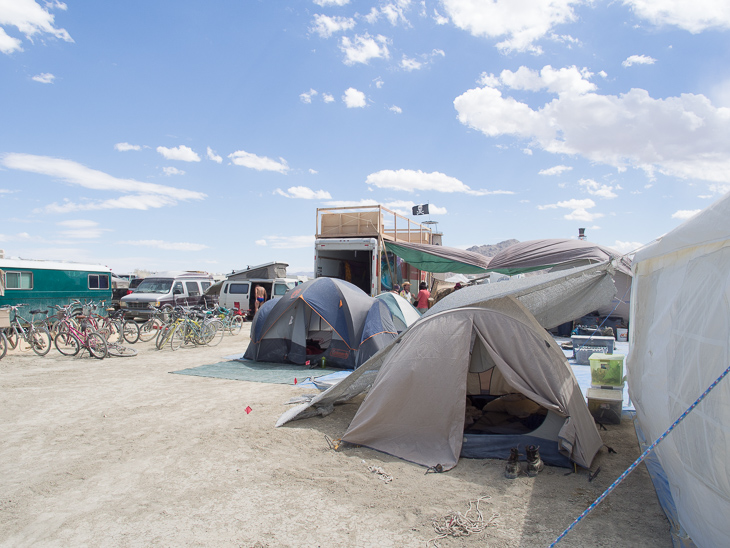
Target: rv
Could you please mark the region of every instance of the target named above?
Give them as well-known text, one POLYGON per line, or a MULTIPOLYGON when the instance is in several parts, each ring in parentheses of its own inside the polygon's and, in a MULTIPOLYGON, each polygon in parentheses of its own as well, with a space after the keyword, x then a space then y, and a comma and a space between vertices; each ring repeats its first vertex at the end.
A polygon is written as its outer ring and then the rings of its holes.
POLYGON ((287 277, 286 268, 289 264, 278 262, 271 262, 232 272, 222 281, 214 285, 218 287, 212 287, 208 294, 218 294, 218 303, 222 306, 235 310, 250 318, 252 317, 255 309, 255 289, 257 285, 263 287, 266 293, 266 300, 283 296, 288 290, 293 288, 299 283, 297 279, 287 277))
POLYGON ((29 306, 20 311, 25 316, 29 316, 29 310, 34 309, 48 310, 53 314, 52 306, 65 306, 76 300, 110 301, 112 297, 112 274, 110 268, 102 265, 54 261, 15 259, 0 259, 0 306, 24 304, 29 306))

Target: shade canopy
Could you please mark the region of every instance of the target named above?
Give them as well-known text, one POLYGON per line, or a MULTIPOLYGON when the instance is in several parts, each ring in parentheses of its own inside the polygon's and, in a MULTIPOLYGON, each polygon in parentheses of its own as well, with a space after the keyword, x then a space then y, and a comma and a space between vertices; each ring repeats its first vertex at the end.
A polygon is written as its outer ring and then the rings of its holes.
POLYGON ((387 250, 395 254, 409 264, 423 271, 435 273, 444 273, 448 272, 466 274, 474 274, 485 273, 489 264, 489 258, 480 254, 459 249, 437 245, 401 242, 395 243, 386 241, 385 245, 387 250))

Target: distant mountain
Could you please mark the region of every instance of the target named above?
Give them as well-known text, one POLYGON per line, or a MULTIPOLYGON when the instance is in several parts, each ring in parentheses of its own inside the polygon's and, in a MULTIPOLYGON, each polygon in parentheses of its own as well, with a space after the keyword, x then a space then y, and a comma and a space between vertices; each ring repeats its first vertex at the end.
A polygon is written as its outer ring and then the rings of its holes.
POLYGON ((478 246, 474 246, 466 249, 468 251, 475 252, 484 255, 488 257, 492 257, 501 251, 512 245, 519 243, 519 240, 513 239, 508 239, 510 240, 503 241, 496 244, 491 244, 478 246))

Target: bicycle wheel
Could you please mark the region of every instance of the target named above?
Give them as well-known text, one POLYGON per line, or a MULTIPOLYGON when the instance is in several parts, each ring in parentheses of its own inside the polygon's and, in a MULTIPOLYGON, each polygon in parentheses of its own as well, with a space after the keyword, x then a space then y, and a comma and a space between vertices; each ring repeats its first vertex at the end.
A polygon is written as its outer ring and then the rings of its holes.
POLYGON ((116 357, 131 357, 137 355, 137 350, 127 346, 124 346, 118 343, 113 343, 108 345, 107 351, 109 356, 116 357))
POLYGON ((99 359, 105 358, 108 352, 108 347, 105 339, 99 334, 95 332, 88 332, 85 347, 94 358, 99 359))
POLYGON ((139 339, 140 334, 140 330, 138 324, 133 320, 128 320, 123 322, 122 327, 123 338, 127 343, 132 344, 136 343, 139 339))
POLYGON ((158 331, 155 343, 157 349, 161 350, 168 341, 176 325, 166 325, 158 331))
POLYGON ((160 319, 156 318, 152 318, 144 323, 139 327, 139 339, 143 342, 147 342, 155 338, 164 325, 160 319))
POLYGON ((206 331, 205 339, 208 346, 215 346, 219 344, 223 338, 225 330, 223 323, 218 320, 214 320, 207 323, 205 327, 206 331))
POLYGON ((55 336, 54 345, 61 354, 67 356, 74 356, 78 354, 80 347, 79 343, 73 335, 69 332, 64 332, 62 331, 55 336))
POLYGON ((5 334, 10 348, 15 349, 18 345, 19 338, 19 334, 15 326, 5 329, 5 334))
POLYGON ((50 351, 51 345, 51 339, 50 334, 47 329, 31 327, 28 335, 32 349, 38 356, 45 356, 50 351))
POLYGON ((174 351, 180 348, 185 342, 188 332, 190 328, 184 323, 177 326, 172 333, 170 337, 170 345, 172 350, 174 351))
POLYGON ((242 316, 236 315, 231 318, 229 325, 229 330, 232 335, 238 335, 241 331, 243 327, 244 322, 242 316))
POLYGON ((0 360, 6 355, 8 346, 8 342, 4 332, 0 331, 0 360))

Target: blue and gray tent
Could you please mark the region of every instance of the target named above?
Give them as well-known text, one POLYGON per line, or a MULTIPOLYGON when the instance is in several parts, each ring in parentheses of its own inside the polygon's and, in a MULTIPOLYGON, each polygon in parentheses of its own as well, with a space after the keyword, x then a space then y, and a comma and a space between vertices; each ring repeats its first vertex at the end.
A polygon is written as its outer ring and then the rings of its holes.
POLYGON ((397 333, 390 311, 384 302, 369 296, 356 286, 343 280, 331 278, 318 278, 304 283, 289 291, 279 299, 265 303, 255 317, 251 330, 251 341, 243 358, 263 362, 304 364, 308 361, 324 358, 328 366, 355 369, 396 337, 397 333))

